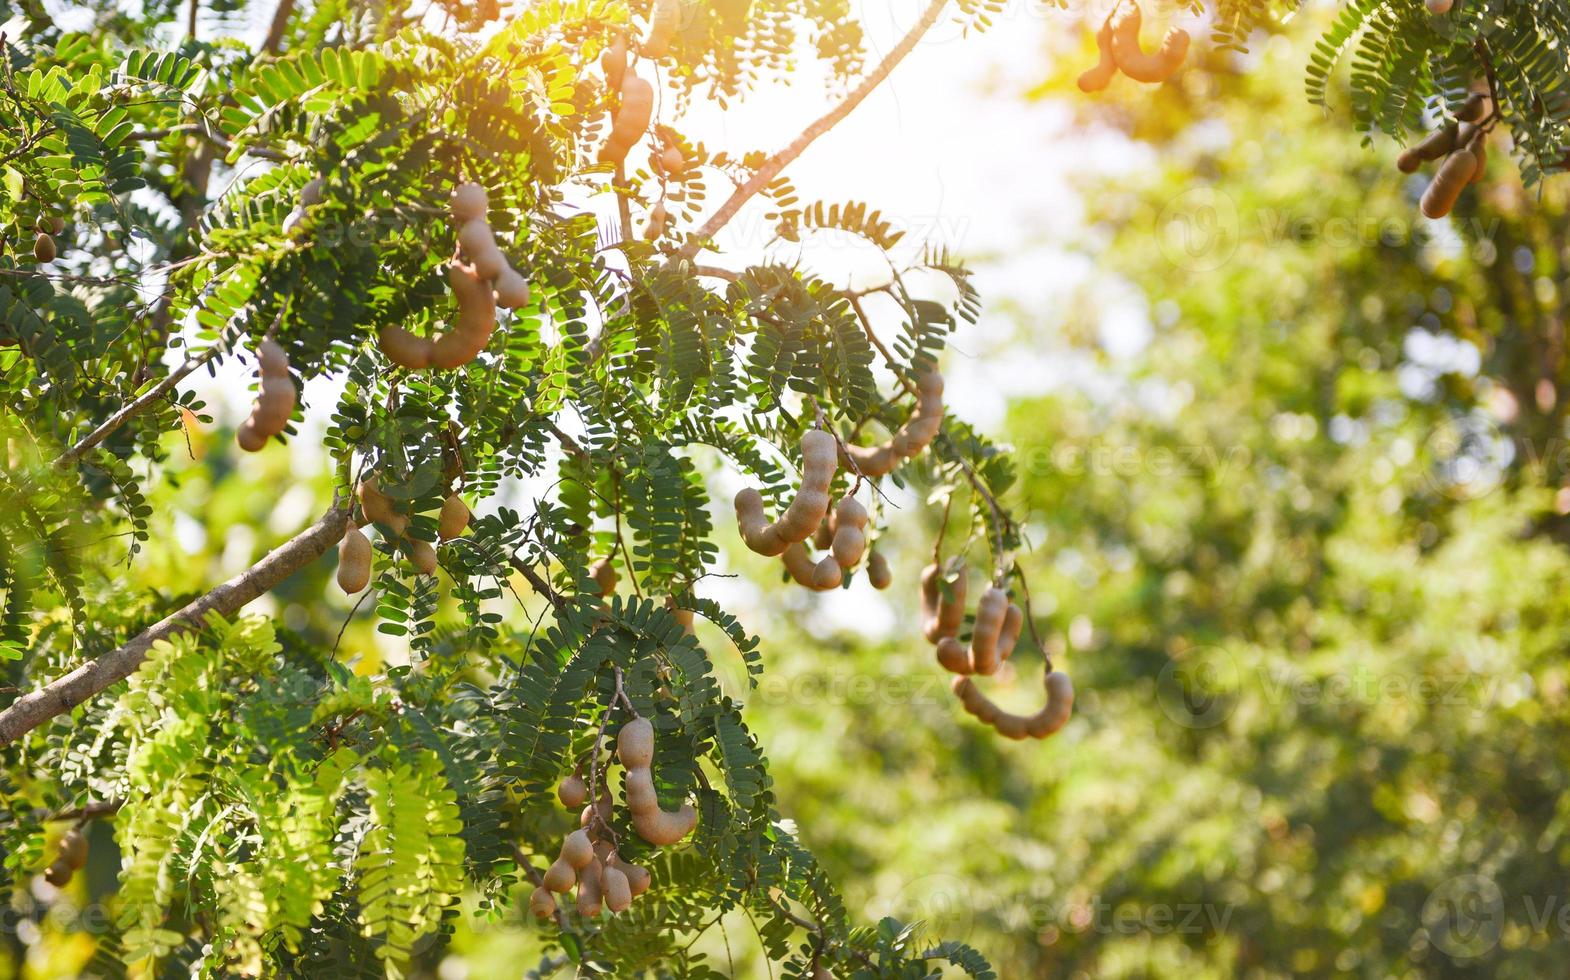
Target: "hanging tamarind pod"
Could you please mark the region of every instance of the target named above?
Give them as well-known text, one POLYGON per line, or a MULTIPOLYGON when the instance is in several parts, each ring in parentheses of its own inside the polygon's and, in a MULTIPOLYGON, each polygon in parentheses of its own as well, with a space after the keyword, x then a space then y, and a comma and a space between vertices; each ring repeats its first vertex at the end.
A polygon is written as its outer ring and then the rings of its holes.
POLYGON ((438 536, 441 541, 449 541, 462 535, 469 523, 471 516, 469 508, 457 493, 450 493, 444 500, 438 520, 438 536))
POLYGON ((257 353, 261 378, 258 395, 250 415, 237 431, 237 443, 246 452, 256 452, 266 447, 268 440, 284 431, 293 412, 296 402, 296 390, 288 371, 288 358, 282 347, 269 338, 258 344, 257 353))
POLYGON ((886 590, 892 583, 892 573, 886 558, 880 551, 873 550, 868 558, 867 571, 868 580, 876 590, 886 590))
POLYGON ((612 129, 606 144, 599 153, 599 162, 620 164, 646 131, 652 118, 654 94, 652 85, 634 72, 628 71, 620 88, 621 102, 613 120, 612 129))
POLYGON ((1097 64, 1084 72, 1078 77, 1077 84, 1081 91, 1088 93, 1104 90, 1117 72, 1117 65, 1113 57, 1111 42, 1112 33, 1111 18, 1107 17, 1096 34, 1099 57, 1097 64))
POLYGON ((1147 83, 1162 83, 1175 73, 1185 60, 1191 38, 1186 31, 1175 27, 1168 30, 1161 45, 1155 52, 1147 53, 1141 48, 1139 36, 1142 24, 1142 14, 1136 2, 1129 0, 1114 15, 1111 28, 1111 50, 1118 69, 1134 80, 1147 83))
POLYGON ((1009 739, 1020 740, 1028 738, 1044 739, 1054 734, 1064 726, 1071 716, 1074 697, 1072 682, 1066 674, 1054 671, 1046 674, 1044 681, 1047 697, 1045 706, 1035 714, 1026 716, 1010 713, 1001 709, 979 690, 970 677, 955 677, 951 687, 967 712, 1009 739))
POLYGON ((651 768, 654 749, 654 735, 652 724, 646 718, 636 718, 624 725, 618 736, 618 756, 626 770, 625 779, 628 806, 634 828, 643 839, 658 846, 674 844, 689 834, 697 824, 697 811, 687 803, 674 811, 665 811, 660 807, 653 781, 651 768))
POLYGON ((1423 194, 1420 204, 1422 213, 1430 219, 1443 218, 1451 212, 1460 194, 1471 181, 1476 172, 1478 161, 1470 149, 1462 148, 1451 154, 1440 167, 1435 177, 1423 194))
POLYGON ((351 521, 339 545, 339 565, 336 577, 338 586, 347 594, 357 594, 367 587, 370 579, 372 558, 372 548, 369 540, 360 528, 351 521))
POLYGON ((680 21, 680 0, 655 0, 653 8, 648 32, 639 44, 639 53, 644 57, 654 60, 664 57, 667 53, 680 21))

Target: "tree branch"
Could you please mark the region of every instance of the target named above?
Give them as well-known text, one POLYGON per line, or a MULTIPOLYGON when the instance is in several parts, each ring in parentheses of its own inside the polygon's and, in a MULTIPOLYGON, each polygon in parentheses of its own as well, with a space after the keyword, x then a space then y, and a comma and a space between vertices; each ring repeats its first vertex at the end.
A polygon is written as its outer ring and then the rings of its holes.
POLYGON ((280 47, 295 5, 295 0, 280 0, 279 4, 275 11, 269 30, 261 46, 262 51, 269 54, 276 54, 280 47))
POLYGON ((124 645, 19 698, 0 713, 0 745, 7 744, 127 677, 143 662, 149 649, 156 643, 200 625, 207 614, 215 612, 227 617, 286 580, 290 575, 319 558, 343 537, 349 516, 349 507, 336 505, 304 531, 269 553, 256 565, 187 604, 183 608, 141 632, 124 645))
POLYGON ((54 466, 63 468, 74 464, 111 434, 153 402, 161 398, 182 380, 214 357, 222 346, 216 343, 200 355, 190 358, 151 388, 123 407, 54 460, 54 466))
POLYGON ((785 148, 768 159, 748 181, 736 189, 733 193, 676 254, 690 260, 740 211, 744 204, 763 189, 814 142, 849 115, 868 95, 880 85, 932 27, 947 4, 949 0, 930 0, 920 19, 895 46, 875 69, 832 110, 811 124, 785 148))

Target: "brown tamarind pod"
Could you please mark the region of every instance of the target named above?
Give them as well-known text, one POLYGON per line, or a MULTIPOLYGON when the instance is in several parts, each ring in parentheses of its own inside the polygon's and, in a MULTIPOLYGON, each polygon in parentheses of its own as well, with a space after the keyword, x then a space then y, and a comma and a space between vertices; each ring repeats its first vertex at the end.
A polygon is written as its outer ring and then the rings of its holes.
POLYGON ((455 261, 449 266, 449 283, 457 300, 458 312, 457 322, 432 345, 431 366, 439 369, 450 370, 471 362, 487 345, 495 327, 495 296, 489 283, 475 267, 455 261))
POLYGON ((969 656, 972 672, 984 675, 990 675, 996 672, 1000 662, 997 646, 1009 605, 1007 593, 999 588, 993 587, 986 590, 979 600, 973 625, 969 656))
POLYGON ((587 867, 593 858, 593 843, 587 831, 581 829, 567 835, 564 839, 560 855, 571 867, 575 871, 580 871, 587 867))
POLYGON ((873 550, 868 558, 867 571, 868 580, 875 589, 886 590, 892 583, 892 573, 885 556, 877 550, 873 550))
POLYGON ((837 440, 830 432, 814 429, 803 434, 801 442, 802 464, 802 482, 797 494, 775 525, 781 538, 787 542, 802 542, 810 537, 828 512, 829 502, 829 488, 836 470, 837 454, 837 440))
POLYGON ((1023 610, 1018 606, 1010 603, 1006 612, 997 642, 997 657, 1000 662, 1008 660, 1018 643, 1024 624, 1024 617, 1023 610))
POLYGON ((685 156, 680 147, 671 142, 662 152, 659 158, 661 169, 668 175, 677 175, 686 169, 687 161, 685 156))
POLYGON ((1397 162, 1398 169, 1404 173, 1413 173, 1420 167, 1422 162, 1438 159, 1451 153, 1456 147, 1459 134, 1459 126, 1455 124, 1447 124, 1418 143, 1402 152, 1398 157, 1397 162))
POLYGON ((253 421, 249 419, 241 425, 236 434, 237 443, 245 452, 258 452, 265 448, 270 437, 263 435, 253 421))
POLYGON ((531 298, 531 289, 527 278, 509 266, 502 271, 495 281, 495 301, 497 306, 507 309, 519 309, 527 306, 531 298))
POLYGON ((611 822, 613 815, 613 805, 608 788, 602 782, 600 794, 596 802, 584 806, 580 812, 580 827, 587 828, 596 822, 596 815, 600 824, 607 825, 611 822))
POLYGON ((639 717, 627 722, 618 733, 617 752, 622 765, 628 769, 646 768, 652 764, 654 749, 654 732, 652 724, 648 719, 639 717))
POLYGON ((966 570, 963 564, 957 565, 955 581, 951 585, 952 598, 944 598, 941 587, 943 578, 942 569, 935 563, 924 568, 921 579, 923 618, 923 632, 929 642, 936 644, 941 638, 955 636, 963 622, 966 601, 967 581, 966 570))
POLYGON ((818 563, 814 563, 803 542, 792 542, 780 555, 782 562, 791 578, 797 584, 815 591, 826 591, 837 587, 842 579, 842 572, 830 555, 818 563), (825 569, 826 582, 830 576, 834 579, 832 584, 819 585, 818 570, 821 567, 825 569))
POLYGON ((1469 149, 1463 148, 1450 155, 1440 167, 1435 177, 1423 194, 1420 204, 1422 213, 1430 219, 1443 218, 1451 212, 1461 192, 1468 184, 1476 172, 1477 158, 1469 149))
POLYGON ((48 233, 39 232, 35 239, 33 254, 36 261, 41 264, 54 261, 57 256, 56 242, 48 233))
POLYGON ((589 571, 591 577, 595 582, 601 596, 609 596, 615 591, 619 578, 614 564, 609 557, 599 559, 591 565, 589 571))
POLYGON ((1179 28, 1170 28, 1157 51, 1148 54, 1141 49, 1139 36, 1142 23, 1142 15, 1137 4, 1131 0, 1114 15, 1111 27, 1111 51, 1118 69, 1134 80, 1147 83, 1162 83, 1175 73, 1185 60, 1190 41, 1189 33, 1179 28))
POLYGON ((631 886, 627 877, 620 869, 610 864, 602 863, 600 873, 600 889, 606 907, 613 913, 618 913, 626 910, 632 902, 631 886))
POLYGON ((1480 92, 1471 92, 1456 113, 1456 118, 1463 122, 1475 123, 1482 119, 1486 113, 1489 102, 1488 96, 1480 92))
POLYGON ((869 519, 867 511, 853 496, 845 495, 836 507, 834 520, 835 532, 831 545, 833 559, 842 569, 849 570, 859 564, 866 548, 865 528, 869 519))
POLYGON ((422 370, 430 367, 432 352, 432 343, 426 338, 420 337, 400 326, 388 325, 379 329, 377 342, 380 350, 392 363, 410 370, 422 370))
POLYGON ((600 66, 610 88, 617 91, 622 87, 624 76, 628 61, 628 47, 626 37, 619 33, 612 39, 600 58, 600 66))
POLYGON ((821 551, 831 549, 834 533, 831 514, 821 522, 812 539, 814 548, 821 551))
POLYGON ((940 665, 950 673, 967 675, 975 672, 969 649, 956 638, 952 636, 943 636, 936 643, 936 656, 940 665))
POLYGON ((653 241, 658 239, 664 234, 668 221, 668 212, 663 200, 656 204, 650 213, 643 234, 644 240, 653 241))
POLYGON ((491 229, 483 217, 463 222, 459 229, 458 241, 466 257, 482 279, 492 281, 499 277, 508 266, 506 259, 496 242, 491 229))
POLYGON ((570 809, 579 807, 583 805, 588 796, 588 787, 580 775, 575 773, 562 780, 557 789, 557 796, 563 806, 570 809))
POLYGON ((270 339, 265 339, 258 345, 257 352, 261 377, 258 395, 250 415, 237 432, 237 442, 243 450, 250 452, 260 451, 271 437, 284 431, 293 412, 296 402, 296 390, 288 372, 288 358, 282 347, 270 339))
POLYGON ((594 858, 578 877, 578 887, 576 905, 577 911, 580 916, 592 918, 601 914, 603 897, 601 889, 602 866, 598 858, 594 858))
POLYGON ((529 902, 530 911, 539 919, 548 919, 555 915, 558 907, 550 890, 542 885, 531 891, 529 902))
POLYGON ((969 677, 956 677, 952 683, 952 688, 966 711, 1004 736, 1016 740, 1028 738, 1044 739, 1059 731, 1071 716, 1074 697, 1072 683, 1066 674, 1054 671, 1046 675, 1044 684, 1048 700, 1043 708, 1033 715, 1023 716, 1004 711, 998 707, 978 689, 969 677))
POLYGON ((734 503, 739 529, 746 546, 755 553, 769 557, 781 555, 789 544, 778 535, 777 528, 768 522, 763 497, 758 490, 746 487, 736 495, 734 503))
POLYGON ((488 196, 484 187, 475 182, 467 182, 457 186, 453 191, 450 202, 450 208, 454 221, 461 225, 471 221, 484 219, 488 211, 488 196))
POLYGON ((1111 43, 1112 31, 1110 17, 1101 26, 1096 35, 1099 57, 1098 63, 1078 76, 1077 85, 1082 92, 1090 93, 1105 89, 1117 72, 1117 65, 1113 57, 1111 43))
POLYGON ((401 536, 407 526, 408 518, 397 512, 391 499, 379 490, 378 478, 373 474, 362 479, 356 491, 363 514, 367 521, 383 525, 393 530, 396 535, 401 536))
POLYGON ((449 541, 463 534, 469 523, 471 515, 469 508, 458 494, 452 492, 444 500, 438 520, 438 533, 441 541, 449 541))
POLYGON ((46 882, 55 887, 62 888, 69 883, 74 874, 74 870, 64 857, 57 857, 46 869, 43 876, 46 882))
POLYGON ((87 840, 81 829, 73 827, 62 836, 59 842, 59 857, 73 870, 80 870, 85 866, 88 856, 88 845, 87 840))
POLYGON ((370 578, 373 551, 370 541, 360 529, 351 522, 339 544, 339 565, 336 577, 338 586, 347 594, 356 594, 367 588, 370 578))
POLYGON ((631 897, 635 899, 648 890, 652 883, 652 875, 646 869, 623 861, 618 854, 613 853, 607 866, 613 866, 623 873, 628 882, 631 897))
POLYGON ((841 452, 841 457, 847 469, 868 478, 879 478, 891 472, 900 460, 889 443, 871 447, 864 447, 847 444, 841 452))
POLYGON ((605 163, 621 163, 635 144, 642 138, 652 118, 654 94, 652 85, 634 72, 628 71, 621 87, 621 104, 613 119, 612 130, 605 145, 599 153, 599 161, 605 163))
POLYGON ((944 382, 942 375, 935 370, 924 373, 918 380, 918 394, 916 407, 911 416, 891 441, 891 447, 896 454, 908 458, 914 457, 926 449, 936 437, 940 430, 945 411, 943 402, 944 382))
POLYGON ((644 57, 655 60, 665 57, 680 21, 680 0, 655 0, 648 32, 639 44, 639 52, 644 57))
POLYGON ((270 338, 266 338, 257 345, 256 352, 261 373, 266 377, 274 377, 287 374, 289 363, 287 355, 283 348, 274 340, 270 338))
POLYGON ((627 770, 628 805, 635 831, 646 841, 657 846, 673 845, 686 837, 696 826, 698 818, 695 809, 689 804, 684 804, 675 811, 663 811, 658 804, 653 785, 651 771, 645 768, 627 770))
POLYGON ((1479 129, 1473 136, 1468 147, 1476 159, 1476 165, 1473 175, 1469 181, 1469 185, 1480 183, 1485 179, 1488 155, 1486 133, 1479 129))
POLYGON ((411 562, 420 575, 431 576, 436 574, 438 566, 438 556, 431 542, 416 539, 409 542, 408 547, 408 554, 411 562))
POLYGON ((1425 0, 1425 6, 1430 13, 1437 16, 1441 16, 1449 13, 1454 6, 1454 0, 1425 0))
MULTIPOLYGON (((823 557, 813 566, 810 587, 816 591, 829 591, 837 588, 844 582, 844 570, 836 561, 832 553, 823 557)), ((805 546, 799 543, 791 547, 805 549, 805 546)))

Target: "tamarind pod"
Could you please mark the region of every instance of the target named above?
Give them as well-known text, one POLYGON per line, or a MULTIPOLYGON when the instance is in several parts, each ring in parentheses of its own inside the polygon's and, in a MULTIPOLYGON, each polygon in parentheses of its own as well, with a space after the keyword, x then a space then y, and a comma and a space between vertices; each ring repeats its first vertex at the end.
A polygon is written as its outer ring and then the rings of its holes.
POLYGON ((596 917, 602 912, 601 867, 598 859, 594 859, 579 876, 576 906, 578 914, 585 917, 596 917))
POLYGON ((401 326, 390 325, 380 328, 377 342, 380 350, 392 363, 410 370, 422 370, 430 366, 432 354, 432 344, 428 339, 417 336, 401 326))
POLYGON ((563 893, 570 891, 576 883, 577 877, 576 872, 570 864, 562 858, 558 858, 548 868, 542 879, 542 887, 552 892, 563 893))
POLYGON ((680 21, 680 0, 655 0, 648 33, 640 43, 639 50, 641 55, 650 59, 659 59, 667 53, 672 39, 680 21))
POLYGON ((1483 92, 1471 92, 1456 113, 1456 118, 1463 122, 1477 123, 1486 113, 1489 99, 1483 92))
POLYGON ((614 592, 619 578, 614 565, 609 557, 599 559, 590 566, 589 572, 597 587, 601 596, 608 596, 614 592))
POLYGON ((584 780, 576 772, 562 780, 557 789, 557 796, 562 805, 569 809, 581 806, 588 797, 588 788, 584 780))
POLYGON ((1398 157, 1397 164, 1399 170, 1404 173, 1412 173, 1419 169, 1422 162, 1438 159, 1452 153, 1456 147, 1459 134, 1459 125, 1449 123, 1406 150, 1398 157))
POLYGON ((486 189, 480 184, 473 182, 466 182, 455 187, 450 200, 450 210, 455 221, 461 225, 476 220, 485 218, 488 210, 488 197, 486 189))
POLYGON ((656 790, 652 778, 652 773, 648 766, 627 769, 625 784, 628 811, 635 816, 650 814, 660 809, 656 790))
POLYGON ((1055 671, 1048 674, 1044 683, 1048 700, 1041 711, 1027 719, 1027 726, 1030 736, 1039 739, 1049 737, 1061 729, 1071 717, 1074 698, 1073 684, 1067 674, 1055 671))
POLYGON ((456 324, 432 345, 430 363, 433 368, 451 370, 468 363, 487 345, 495 327, 495 297, 489 284, 477 268, 454 261, 449 268, 449 283, 456 297, 459 312, 456 324))
POLYGON ((287 376, 289 362, 286 352, 276 341, 269 338, 263 340, 257 345, 256 350, 260 371, 263 376, 287 376))
POLYGON ((611 865, 605 864, 601 866, 600 879, 600 890, 607 908, 614 914, 624 911, 630 906, 632 899, 630 883, 624 872, 611 865))
POLYGON ((814 548, 818 550, 826 550, 831 547, 834 535, 834 529, 832 525, 831 515, 821 522, 812 539, 814 548))
POLYGON ((359 527, 351 523, 339 544, 339 565, 336 578, 338 586, 347 594, 357 594, 368 586, 371 571, 372 549, 370 541, 359 527))
POLYGON ((651 84, 634 73, 627 73, 621 88, 621 105, 614 117, 611 131, 606 144, 599 153, 600 162, 621 163, 631 149, 645 133, 652 117, 653 105, 653 89, 651 84))
POLYGON ((1473 137, 1468 147, 1476 159, 1476 166, 1473 175, 1469 181, 1469 185, 1476 184, 1485 179, 1488 154, 1486 139, 1486 135, 1480 129, 1473 137))
POLYGON ((1162 83, 1174 74, 1185 60, 1190 41, 1189 33, 1179 28, 1170 28, 1155 53, 1145 53, 1141 47, 1139 35, 1142 24, 1142 15, 1137 5, 1131 3, 1121 8, 1113 21, 1111 29, 1111 48, 1114 61, 1122 72, 1137 81, 1148 83, 1162 83))
POLYGON ((357 494, 363 514, 368 521, 393 527, 401 517, 396 511, 391 500, 379 490, 378 478, 373 474, 362 479, 357 488, 357 494))
POLYGON ((651 211, 643 235, 644 239, 650 241, 656 240, 662 236, 668 222, 668 214, 665 204, 662 200, 651 211))
POLYGON ((1425 0, 1425 4, 1429 12, 1437 16, 1441 16, 1447 14, 1453 8, 1454 0, 1425 0))
POLYGON ((789 543, 780 538, 774 525, 769 524, 764 509, 764 501, 760 492, 753 488, 745 488, 737 494, 734 502, 739 530, 744 542, 749 549, 762 556, 771 557, 782 555, 789 543))
POLYGON ((1023 610, 1016 605, 1010 603, 1006 612, 997 642, 997 655, 1000 662, 1008 660, 1017 645, 1023 628, 1024 620, 1023 610))
POLYGON ((483 217, 463 222, 459 229, 458 240, 462 250, 481 278, 488 281, 495 280, 509 266, 490 229, 483 217))
POLYGON ((1090 93, 1105 89, 1117 72, 1117 65, 1112 55, 1111 44, 1112 29, 1109 17, 1097 32, 1096 37, 1099 55, 1099 59, 1096 65, 1082 73, 1078 78, 1077 85, 1082 92, 1090 93))
POLYGON ((648 890, 652 882, 652 875, 646 869, 623 861, 618 854, 613 854, 608 863, 623 873, 628 881, 631 897, 635 899, 648 890))
POLYGON ((57 256, 56 242, 49 234, 39 232, 35 239, 33 254, 38 263, 48 263, 53 261, 57 256))
POLYGON ((416 539, 409 542, 408 549, 409 558, 419 574, 426 576, 431 576, 436 574, 438 566, 438 558, 434 547, 428 542, 416 539))
POLYGON ((265 448, 270 437, 259 430, 253 417, 247 419, 236 432, 237 442, 241 449, 247 452, 258 452, 265 448))
POLYGON ((610 855, 614 853, 613 846, 608 840, 596 839, 594 843, 594 849, 595 855, 602 865, 607 861, 610 855))
MULTIPOLYGON (((785 548, 780 557, 791 579, 799 585, 817 591, 823 591, 837 587, 837 585, 821 587, 817 584, 817 564, 813 562, 804 544, 800 542, 793 542, 785 548)), ((830 563, 836 571, 840 570, 830 557, 823 560, 830 563)))
POLYGON ((495 281, 495 301, 498 306, 508 309, 518 309, 528 305, 531 298, 531 289, 527 278, 509 266, 501 274, 495 281))
POLYGON ((920 577, 922 624, 922 632, 928 641, 935 643, 940 639, 938 610, 940 601, 941 569, 937 562, 924 567, 920 577))
POLYGON ((654 749, 654 732, 652 724, 647 718, 638 717, 628 722, 619 731, 617 747, 618 756, 623 766, 630 770, 646 768, 652 764, 654 749))
POLYGON ((891 445, 887 444, 871 447, 864 447, 847 444, 840 455, 848 470, 869 478, 876 478, 886 475, 894 469, 898 458, 891 445))
POLYGON ((945 410, 943 400, 944 383, 941 374, 935 371, 928 371, 919 379, 917 404, 911 416, 891 440, 890 447, 894 454, 907 458, 914 457, 926 449, 936 437, 941 428, 945 410))
POLYGON ((622 86, 628 58, 628 45, 624 35, 616 34, 600 57, 600 66, 610 88, 619 90, 622 86))
POLYGON ((1447 158, 1423 195, 1420 204, 1422 213, 1431 220, 1446 217, 1453 208, 1461 192, 1468 185, 1477 170, 1477 157, 1469 150, 1464 148, 1457 151, 1447 158))
POLYGON ((529 907, 532 914, 541 919, 551 918, 557 912, 557 905, 550 890, 542 885, 532 890, 529 901, 529 907))
POLYGON ((835 532, 831 546, 834 561, 844 570, 853 569, 860 561, 866 549, 866 539, 864 531, 869 519, 867 511, 854 497, 846 495, 835 508, 835 532))
POLYGON ((584 806, 580 813, 580 827, 587 828, 593 823, 597 811, 600 824, 608 825, 611 821, 613 814, 613 806, 608 789, 602 785, 600 795, 595 802, 584 806))
POLYGON ((866 570, 869 582, 877 590, 886 590, 892 583, 892 573, 886 558, 881 552, 873 550, 869 556, 866 570))
POLYGON ((63 835, 59 842, 59 857, 73 870, 80 870, 86 865, 88 854, 88 844, 85 836, 79 828, 72 828, 63 835))
POLYGON ((560 853, 560 859, 564 861, 575 871, 583 871, 594 859, 593 843, 587 830, 580 829, 570 833, 564 838, 560 853))
POLYGON ((685 170, 687 163, 685 155, 677 145, 671 144, 666 147, 659 157, 660 166, 667 175, 676 175, 685 170))
POLYGON ((684 838, 695 828, 698 819, 696 811, 689 805, 683 804, 676 812, 669 812, 657 809, 652 812, 633 816, 632 823, 635 831, 646 841, 657 846, 667 846, 675 844, 684 838))
POLYGON ((974 672, 970 651, 953 636, 944 636, 937 641, 936 654, 939 665, 951 673, 960 674, 969 674, 974 672))
POLYGON ((1009 604, 1007 594, 1001 588, 993 587, 986 590, 979 600, 973 627, 970 648, 970 660, 974 672, 984 675, 990 675, 996 672, 999 662, 997 644, 1009 604))
POLYGON ((46 882, 58 888, 62 888, 68 884, 73 876, 75 870, 61 857, 52 862, 46 869, 43 876, 46 882))
POLYGON ((687 635, 691 636, 695 635, 695 614, 693 610, 674 607, 669 607, 673 616, 683 628, 687 635))
MULTIPOLYGON (((957 568, 957 576, 951 586, 952 598, 944 598, 941 588, 942 573, 933 566, 933 577, 930 587, 933 595, 932 603, 933 614, 924 626, 924 632, 929 642, 936 643, 941 637, 954 637, 963 623, 966 600, 967 584, 966 568, 961 563, 957 568)), ((923 576, 924 606, 926 591, 928 587, 925 570, 923 576)))
POLYGON ((296 391, 293 381, 286 373, 263 377, 255 411, 259 426, 267 435, 276 435, 284 430, 296 404, 296 391))
POLYGON ((440 540, 447 541, 460 536, 469 524, 471 512, 459 495, 453 492, 445 498, 439 515, 438 532, 440 540))
POLYGON ((810 537, 829 511, 829 489, 836 469, 837 457, 837 440, 830 432, 814 429, 804 433, 801 442, 802 464, 802 479, 800 489, 784 513, 774 525, 780 538, 788 543, 804 541, 810 537))
MULTIPOLYGON (((844 571, 832 554, 825 556, 813 566, 813 570, 811 578, 811 587, 817 591, 827 591, 837 588, 844 582, 844 571)), ((793 547, 804 547, 802 544, 793 547)))

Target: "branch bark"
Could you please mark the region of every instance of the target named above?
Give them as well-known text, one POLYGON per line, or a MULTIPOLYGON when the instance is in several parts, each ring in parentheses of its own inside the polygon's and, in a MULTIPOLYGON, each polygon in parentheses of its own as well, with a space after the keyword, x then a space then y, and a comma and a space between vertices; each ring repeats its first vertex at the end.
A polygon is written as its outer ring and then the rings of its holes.
POLYGON ((738 187, 677 254, 690 261, 737 214, 745 203, 762 190, 813 143, 845 118, 874 90, 882 83, 935 23, 949 0, 930 0, 920 19, 901 39, 872 72, 868 75, 832 110, 811 124, 785 148, 769 158, 747 182, 738 187))
POLYGON ((261 46, 261 50, 268 54, 276 54, 281 46, 282 40, 295 5, 295 0, 280 0, 279 4, 275 11, 268 33, 261 46))
POLYGON ((290 575, 319 558, 343 537, 351 510, 336 505, 311 526, 271 552, 255 565, 138 634, 124 645, 19 698, 0 712, 0 745, 6 745, 127 677, 143 662, 149 649, 156 643, 198 626, 210 611, 229 616, 286 580, 290 575))

